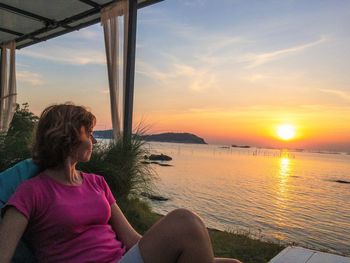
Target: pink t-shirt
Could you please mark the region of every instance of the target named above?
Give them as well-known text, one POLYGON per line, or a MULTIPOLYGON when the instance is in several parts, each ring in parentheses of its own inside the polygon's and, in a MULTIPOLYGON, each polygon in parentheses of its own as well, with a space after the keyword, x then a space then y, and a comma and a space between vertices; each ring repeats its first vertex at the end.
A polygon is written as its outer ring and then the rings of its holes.
POLYGON ((115 199, 103 177, 98 175, 85 173, 82 172, 83 182, 80 186, 71 186, 63 184, 42 173, 33 178, 23 182, 9 200, 6 206, 11 205, 15 207, 26 216, 29 222, 26 233, 35 250, 36 256, 39 262, 63 262, 67 263, 100 262, 117 263, 126 250, 122 243, 116 239, 116 234, 108 223, 111 216, 111 209, 110 205, 114 203, 115 199))

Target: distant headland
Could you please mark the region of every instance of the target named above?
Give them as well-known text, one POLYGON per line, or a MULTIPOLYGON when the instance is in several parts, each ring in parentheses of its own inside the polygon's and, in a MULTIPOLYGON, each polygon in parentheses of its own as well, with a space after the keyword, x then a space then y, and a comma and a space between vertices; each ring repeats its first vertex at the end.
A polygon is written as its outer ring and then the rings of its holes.
MULTIPOLYGON (((204 139, 194 134, 188 133, 177 133, 167 132, 169 133, 165 133, 146 135, 142 135, 141 138, 142 140, 149 141, 165 142, 180 143, 201 144, 207 144, 204 139)), ((113 138, 112 134, 112 130, 100 130, 98 131, 94 131, 94 136, 95 138, 106 139, 111 139, 113 138)))

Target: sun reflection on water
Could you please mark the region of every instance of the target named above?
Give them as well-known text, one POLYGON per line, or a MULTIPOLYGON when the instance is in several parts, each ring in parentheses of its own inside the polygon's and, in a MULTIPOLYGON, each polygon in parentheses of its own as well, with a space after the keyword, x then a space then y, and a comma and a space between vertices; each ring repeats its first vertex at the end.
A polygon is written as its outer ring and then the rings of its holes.
POLYGON ((279 178, 278 191, 279 199, 284 200, 286 200, 287 196, 286 187, 287 189, 287 184, 289 179, 291 167, 290 160, 290 158, 285 156, 279 159, 279 178))
MULTIPOLYGON (((287 216, 285 215, 288 213, 289 207, 288 203, 289 199, 288 183, 291 175, 291 161, 287 154, 282 154, 278 161, 278 165, 276 185, 275 202, 274 207, 275 221, 275 225, 279 230, 284 228, 289 224, 286 220, 287 216)), ((282 231, 278 231, 273 235, 278 239, 282 240, 286 238, 286 235, 282 231)))
POLYGON ((280 160, 280 175, 283 176, 288 176, 289 174, 288 175, 289 169, 289 165, 290 161, 288 157, 282 157, 280 160))

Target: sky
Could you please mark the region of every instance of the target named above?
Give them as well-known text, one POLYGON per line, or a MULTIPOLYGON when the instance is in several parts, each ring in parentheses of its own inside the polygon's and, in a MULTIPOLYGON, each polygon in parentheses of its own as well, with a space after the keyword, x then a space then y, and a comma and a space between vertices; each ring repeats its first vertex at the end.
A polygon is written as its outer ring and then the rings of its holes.
MULTIPOLYGON (((350 1, 342 0, 283 0, 248 0, 166 0, 138 11, 134 108, 134 127, 140 124, 147 127, 149 133, 172 132, 190 132, 204 138, 206 142, 216 144, 244 144, 260 146, 350 151, 350 22, 350 1), (286 142, 277 137, 277 128, 282 124, 291 124, 295 129, 295 138, 286 142)), ((18 103, 29 102, 30 110, 39 115, 47 105, 69 101, 88 107, 97 116, 97 131, 111 128, 108 82, 102 26, 98 24, 84 29, 19 50, 17 54, 17 75, 18 103)))

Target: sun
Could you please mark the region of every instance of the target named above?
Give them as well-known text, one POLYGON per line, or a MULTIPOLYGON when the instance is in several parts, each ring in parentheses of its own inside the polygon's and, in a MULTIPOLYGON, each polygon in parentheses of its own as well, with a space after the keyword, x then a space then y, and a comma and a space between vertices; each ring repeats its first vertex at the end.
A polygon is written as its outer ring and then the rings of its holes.
POLYGON ((295 138, 296 134, 296 127, 294 125, 290 124, 282 124, 277 126, 277 134, 280 139, 287 141, 292 139, 295 138))

